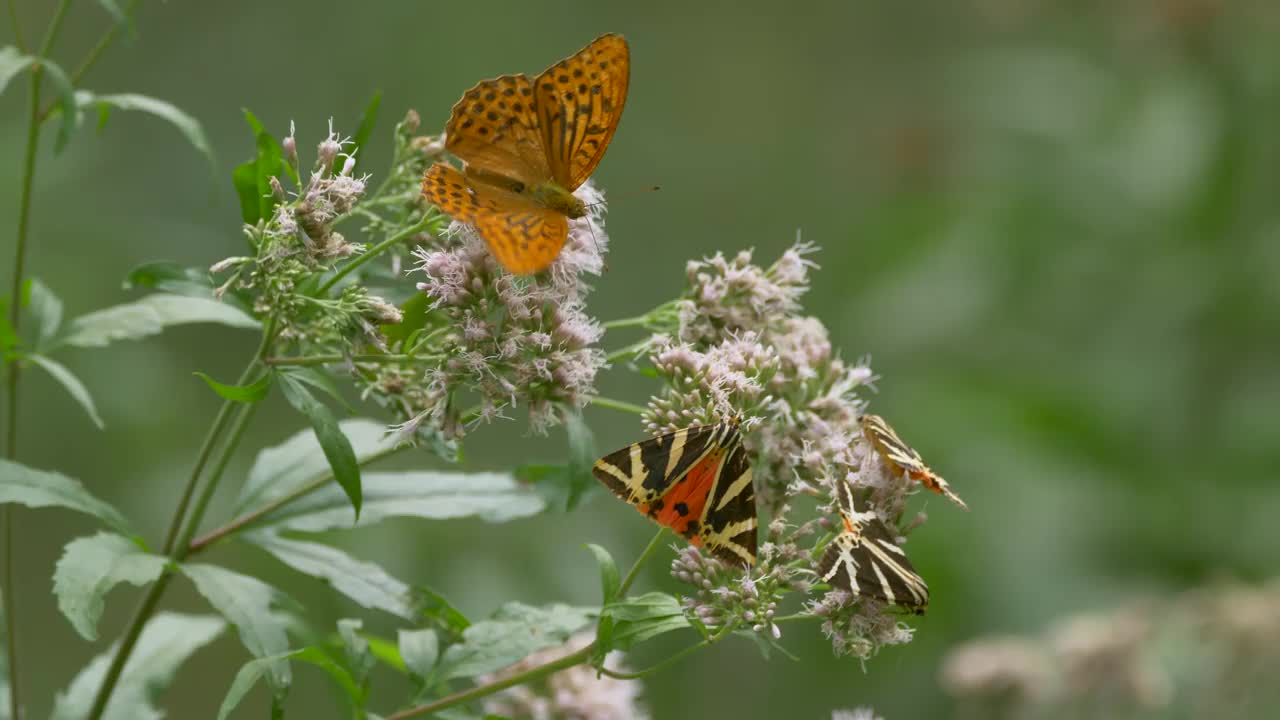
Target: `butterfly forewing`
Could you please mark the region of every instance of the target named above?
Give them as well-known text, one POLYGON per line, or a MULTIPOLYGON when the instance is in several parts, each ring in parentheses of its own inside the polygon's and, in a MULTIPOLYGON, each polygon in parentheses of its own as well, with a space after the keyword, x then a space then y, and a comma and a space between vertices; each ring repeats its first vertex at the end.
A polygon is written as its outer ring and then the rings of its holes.
POLYGON ((593 472, 611 491, 663 526, 669 527, 695 544, 703 545, 716 556, 731 564, 754 563, 756 547, 756 513, 750 467, 736 427, 728 422, 715 425, 691 427, 629 446, 601 458, 594 465, 593 472))
POLYGON ((539 118, 551 173, 557 183, 570 190, 577 188, 588 178, 601 159, 618 125, 626 99, 629 81, 629 51, 627 43, 620 35, 606 33, 576 54, 550 67, 537 77, 535 90, 539 118))
POLYGON ((934 492, 942 495, 962 508, 968 510, 967 504, 950 488, 949 484, 926 465, 919 453, 901 439, 891 426, 879 415, 862 415, 861 422, 864 436, 886 463, 896 470, 921 483, 934 492))
POLYGON ((445 145, 449 151, 467 162, 467 170, 493 174, 511 179, 519 186, 528 186, 552 179, 539 124, 532 80, 522 73, 484 81, 467 91, 454 107, 446 128, 445 145))
POLYGON ((818 575, 825 582, 854 594, 874 598, 921 614, 928 605, 928 589, 924 581, 916 572, 890 530, 881 520, 868 513, 857 513, 850 485, 842 482, 837 485, 837 501, 844 528, 830 543, 818 566, 818 575))

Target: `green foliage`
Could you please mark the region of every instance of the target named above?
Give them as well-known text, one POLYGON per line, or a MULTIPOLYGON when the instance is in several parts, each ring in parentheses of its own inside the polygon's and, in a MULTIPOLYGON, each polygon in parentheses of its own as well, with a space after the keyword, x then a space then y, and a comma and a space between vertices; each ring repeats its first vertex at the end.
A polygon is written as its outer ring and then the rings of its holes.
POLYGON ((75 92, 75 99, 78 107, 82 109, 96 108, 98 115, 98 127, 101 131, 105 126, 112 110, 135 111, 151 115, 166 121, 175 127, 191 145, 195 149, 202 155, 209 165, 211 171, 216 171, 216 163, 210 144, 200 123, 195 119, 168 102, 147 96, 133 93, 100 95, 84 90, 75 92))
POLYGON ((80 114, 73 87, 65 73, 58 64, 47 58, 39 58, 22 54, 12 46, 0 47, 0 95, 4 92, 9 82, 19 73, 37 68, 52 85, 58 94, 58 106, 63 116, 54 149, 59 151, 69 142, 80 122, 80 114))
POLYGON ((433 673, 433 678, 438 681, 467 677, 498 670, 514 663, 538 650, 563 644, 572 633, 589 624, 598 613, 596 609, 574 607, 558 604, 542 608, 512 602, 504 605, 491 619, 473 624, 463 634, 463 641, 446 649, 433 673))
MULTIPOLYGON (((179 668, 191 655, 214 640, 226 626, 220 618, 210 616, 161 613, 152 618, 140 635, 130 661, 124 668, 120 679, 103 716, 103 720, 159 720, 164 716, 151 702, 168 685, 179 668)), ((50 720, 82 720, 87 714, 108 667, 115 647, 99 655, 77 674, 66 690, 58 695, 50 720)))
POLYGON ((439 658, 440 652, 439 638, 435 630, 429 629, 410 630, 402 629, 398 631, 398 646, 400 657, 406 670, 421 682, 431 675, 439 658))
POLYGON ((65 366, 47 357, 37 354, 28 354, 26 358, 52 376, 82 408, 96 426, 100 429, 104 429, 104 423, 97 411, 96 406, 88 390, 78 378, 65 366))
POLYGON ((337 591, 364 608, 383 610, 410 622, 418 618, 412 589, 376 564, 358 560, 340 550, 324 544, 287 539, 273 532, 262 531, 247 534, 244 539, 262 548, 293 569, 325 581, 337 591))
POLYGON ((620 599, 605 606, 601 612, 602 617, 608 617, 612 622, 611 640, 611 647, 624 650, 665 633, 690 627, 690 623, 675 596, 660 592, 651 592, 637 597, 620 599))
POLYGON ((67 329, 54 341, 54 345, 69 345, 79 347, 104 347, 116 341, 140 339, 161 333, 166 327, 197 323, 215 323, 235 328, 258 329, 259 323, 235 307, 209 299, 160 293, 148 296, 138 301, 118 305, 83 315, 71 321, 67 329))
MULTIPOLYGON (((236 627, 242 643, 255 657, 262 658, 277 656, 287 651, 286 618, 271 608, 283 598, 278 591, 260 580, 215 566, 204 564, 184 564, 180 569, 194 584, 196 588, 223 617, 236 627)), ((268 664, 267 676, 274 690, 279 692, 289 687, 292 677, 288 663, 283 660, 276 660, 268 664)))
POLYGON ((356 171, 366 154, 365 149, 375 127, 382 98, 382 91, 375 91, 359 120, 356 131, 352 138, 352 153, 356 160, 356 171))
POLYGON ((131 539, 112 533, 100 532, 95 535, 74 540, 67 544, 54 572, 54 593, 58 600, 59 608, 83 638, 89 641, 97 640, 97 623, 102 614, 105 596, 117 585, 124 582, 140 586, 154 582, 165 569, 167 562, 165 558, 147 552, 131 539))
POLYGON ((254 133, 256 149, 256 154, 254 158, 236 167, 233 173, 233 184, 240 200, 242 220, 245 224, 255 225, 261 220, 270 216, 278 202, 270 186, 270 178, 292 172, 283 158, 280 143, 272 137, 250 111, 245 110, 244 115, 254 133))
POLYGON ((250 403, 257 402, 265 398, 274 379, 274 373, 265 373, 257 380, 247 385, 240 386, 224 384, 215 380, 205 373, 196 371, 194 374, 203 379, 210 388, 223 398, 235 402, 250 403))
POLYGON ((9 460, 0 460, 0 503, 18 503, 32 508, 61 507, 94 516, 121 534, 131 537, 136 536, 125 517, 115 508, 89 493, 80 482, 59 473, 33 469, 9 460))
POLYGON ((601 578, 602 605, 606 606, 614 600, 618 592, 620 584, 620 577, 618 569, 612 557, 607 550, 597 544, 586 544, 587 549, 593 554, 600 572, 601 578))
POLYGON ((281 374, 281 389, 288 402, 306 418, 311 425, 317 441, 333 473, 333 477, 345 493, 353 511, 353 524, 359 520, 363 497, 360 467, 351 443, 342 431, 336 418, 327 406, 317 400, 300 380, 290 374, 281 374))
POLYGON ((324 488, 264 516, 258 526, 309 532, 319 532, 332 529, 370 526, 390 517, 413 517, 435 520, 468 517, 498 523, 533 515, 542 511, 546 506, 536 492, 503 473, 428 472, 366 473, 362 477, 364 501, 358 523, 350 503, 337 487, 324 488))

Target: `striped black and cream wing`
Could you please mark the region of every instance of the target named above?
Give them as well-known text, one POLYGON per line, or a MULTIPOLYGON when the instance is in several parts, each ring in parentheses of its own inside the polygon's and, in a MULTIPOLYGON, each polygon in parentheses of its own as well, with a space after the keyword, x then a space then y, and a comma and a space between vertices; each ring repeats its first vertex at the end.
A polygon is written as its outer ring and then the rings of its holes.
POLYGON ((929 598, 927 585, 914 569, 901 546, 897 544, 887 526, 878 520, 863 523, 861 547, 867 559, 859 567, 859 580, 865 594, 868 588, 873 588, 871 595, 886 602, 899 605, 921 614, 927 607, 929 598))
POLYGON ((737 433, 725 424, 695 426, 627 446, 597 460, 593 467, 593 474, 617 496, 630 503, 638 505, 649 505, 661 497, 671 484, 680 479, 711 450, 718 446, 718 441, 728 432, 737 433))
POLYGON ((862 416, 861 421, 865 437, 886 460, 906 472, 929 472, 929 469, 918 452, 904 442, 882 417, 868 414, 862 416))
POLYGON ((731 564, 754 565, 757 548, 757 518, 752 471, 746 450, 735 431, 731 446, 704 507, 700 527, 703 544, 717 557, 731 564))

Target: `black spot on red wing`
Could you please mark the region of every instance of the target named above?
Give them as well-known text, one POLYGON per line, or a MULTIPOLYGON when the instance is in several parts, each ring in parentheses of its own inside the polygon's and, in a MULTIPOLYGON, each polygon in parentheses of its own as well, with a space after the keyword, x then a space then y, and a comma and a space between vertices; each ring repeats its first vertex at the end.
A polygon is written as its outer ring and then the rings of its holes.
POLYGON ((689 510, 688 505, 683 502, 679 502, 673 507, 679 515, 683 517, 689 514, 689 510))
POLYGON ((684 534, 687 535, 692 535, 697 533, 700 527, 699 521, 695 519, 688 521, 686 526, 684 534))

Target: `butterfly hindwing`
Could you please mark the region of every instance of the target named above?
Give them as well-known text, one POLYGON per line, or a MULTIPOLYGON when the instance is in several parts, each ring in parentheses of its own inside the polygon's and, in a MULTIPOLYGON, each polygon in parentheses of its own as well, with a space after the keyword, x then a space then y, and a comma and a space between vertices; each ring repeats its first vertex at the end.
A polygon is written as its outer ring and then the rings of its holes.
POLYGON ((427 200, 447 214, 460 221, 474 226, 499 262, 514 272, 531 272, 544 267, 558 254, 567 234, 567 218, 535 204, 523 196, 479 180, 448 165, 437 163, 430 168, 423 181, 422 191, 427 200))
POLYGON ((467 91, 454 107, 446 127, 445 146, 450 152, 466 161, 469 170, 501 176, 527 186, 552 179, 538 118, 532 80, 526 75, 516 74, 483 81, 467 91))
POLYGON ((618 125, 627 95, 629 80, 629 48, 624 38, 616 34, 604 34, 575 55, 547 68, 536 80, 537 109, 551 173, 555 180, 569 190, 575 189, 583 183, 599 163, 618 125))
POLYGON ((949 484, 926 465, 919 453, 901 439, 891 426, 880 415, 862 415, 861 422, 864 436, 885 462, 896 470, 919 482, 934 492, 942 495, 966 511, 970 508, 951 488, 949 484))
POLYGON ((613 492, 661 525, 671 528, 694 544, 703 545, 716 556, 735 565, 754 563, 756 515, 750 467, 736 427, 728 422, 715 425, 690 427, 629 446, 601 458, 594 465, 592 473, 613 492))

